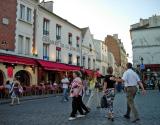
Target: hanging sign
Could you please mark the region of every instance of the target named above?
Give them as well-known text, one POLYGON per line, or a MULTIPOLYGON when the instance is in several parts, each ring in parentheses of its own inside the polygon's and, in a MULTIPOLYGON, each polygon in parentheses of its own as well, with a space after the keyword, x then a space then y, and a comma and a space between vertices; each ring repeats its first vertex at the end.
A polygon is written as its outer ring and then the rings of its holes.
POLYGON ((13 76, 13 67, 8 67, 7 70, 7 74, 9 78, 12 78, 13 76))

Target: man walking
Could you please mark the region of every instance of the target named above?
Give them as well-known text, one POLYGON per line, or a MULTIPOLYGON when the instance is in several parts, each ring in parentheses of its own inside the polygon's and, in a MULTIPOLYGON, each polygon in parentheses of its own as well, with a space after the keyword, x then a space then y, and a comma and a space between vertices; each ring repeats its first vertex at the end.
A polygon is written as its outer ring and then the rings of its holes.
POLYGON ((61 82, 63 85, 63 100, 64 102, 68 101, 68 91, 69 81, 66 75, 63 75, 63 80, 62 78, 61 82))
POLYGON ((136 72, 134 72, 132 68, 132 64, 131 63, 127 63, 127 66, 126 64, 127 69, 124 73, 122 79, 115 80, 118 81, 124 82, 127 98, 127 111, 125 115, 124 116, 125 118, 130 119, 130 112, 132 111, 134 118, 132 122, 134 123, 135 122, 140 120, 139 117, 138 112, 134 104, 134 100, 137 90, 137 84, 139 84, 142 90, 142 94, 145 94, 145 91, 142 83, 141 82, 139 77, 136 72))

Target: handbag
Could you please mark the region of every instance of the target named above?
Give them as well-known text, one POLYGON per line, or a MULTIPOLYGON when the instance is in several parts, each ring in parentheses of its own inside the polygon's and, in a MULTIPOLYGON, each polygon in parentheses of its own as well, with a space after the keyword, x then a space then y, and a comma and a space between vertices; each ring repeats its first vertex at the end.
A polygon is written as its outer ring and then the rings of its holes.
POLYGON ((108 107, 107 102, 106 96, 104 94, 101 98, 101 108, 107 108, 108 107))

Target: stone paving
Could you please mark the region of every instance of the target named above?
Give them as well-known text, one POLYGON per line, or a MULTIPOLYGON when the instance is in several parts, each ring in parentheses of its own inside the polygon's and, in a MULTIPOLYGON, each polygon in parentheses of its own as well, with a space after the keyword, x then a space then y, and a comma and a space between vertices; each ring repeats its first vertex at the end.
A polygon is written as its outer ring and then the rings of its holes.
MULTIPOLYGON (((113 122, 104 117, 106 111, 103 109, 96 109, 94 103, 91 111, 86 117, 82 118, 77 118, 76 120, 72 121, 68 121, 68 118, 71 111, 71 98, 69 102, 61 102, 61 96, 50 96, 47 98, 38 99, 30 100, 25 100, 21 101, 21 105, 8 106, 10 105, 8 104, 1 104, 0 107, 0 125, 128 125, 132 124, 139 125, 160 125, 160 93, 156 90, 151 90, 153 91, 148 90, 146 96, 143 96, 139 94, 137 95, 135 100, 137 109, 138 109, 140 116, 140 121, 136 123, 131 123, 131 121, 123 118, 123 114, 125 113, 126 109, 126 103, 125 94, 123 93, 117 93, 115 99, 114 103, 115 121, 113 122)), ((87 99, 86 97, 85 102, 87 99)))

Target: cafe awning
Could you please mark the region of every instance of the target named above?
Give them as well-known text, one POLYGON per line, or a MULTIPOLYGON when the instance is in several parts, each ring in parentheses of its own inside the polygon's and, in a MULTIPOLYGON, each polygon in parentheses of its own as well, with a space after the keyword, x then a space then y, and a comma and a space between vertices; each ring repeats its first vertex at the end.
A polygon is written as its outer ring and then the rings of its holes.
POLYGON ((5 63, 17 64, 26 65, 36 65, 36 61, 34 59, 25 57, 18 56, 12 55, 0 55, 0 62, 5 63))
POLYGON ((66 64, 54 62, 43 60, 37 60, 40 65, 46 70, 50 70, 61 71, 75 71, 80 70, 80 68, 76 66, 71 66, 66 64))

